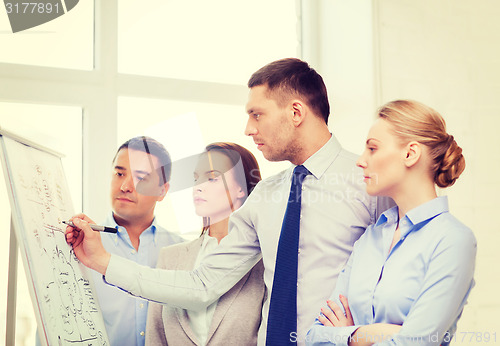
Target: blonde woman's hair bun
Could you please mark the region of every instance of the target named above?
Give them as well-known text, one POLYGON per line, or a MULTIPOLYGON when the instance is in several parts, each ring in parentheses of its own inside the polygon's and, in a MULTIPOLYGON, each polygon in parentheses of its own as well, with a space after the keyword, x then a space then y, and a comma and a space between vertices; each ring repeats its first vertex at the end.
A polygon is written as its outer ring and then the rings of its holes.
POLYGON ((444 153, 439 166, 435 173, 435 182, 438 186, 443 188, 445 187, 452 186, 464 170, 465 168, 465 161, 461 148, 457 143, 452 135, 448 135, 448 138, 444 147, 446 150, 444 153))

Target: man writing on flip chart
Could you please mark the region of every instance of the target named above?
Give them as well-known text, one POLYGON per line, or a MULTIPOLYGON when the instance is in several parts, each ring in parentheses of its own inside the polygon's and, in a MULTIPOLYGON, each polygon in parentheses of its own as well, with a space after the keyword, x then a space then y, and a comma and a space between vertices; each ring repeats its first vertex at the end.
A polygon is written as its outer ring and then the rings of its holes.
POLYGON ((199 267, 191 272, 158 270, 140 266, 108 253, 100 245, 98 232, 92 232, 84 220, 74 219, 77 228, 67 227, 67 242, 73 245, 75 253, 84 264, 104 274, 108 283, 115 285, 137 296, 187 309, 199 309, 207 306, 228 290, 262 258, 265 267, 264 278, 269 298, 263 306, 263 319, 259 333, 259 345, 281 345, 292 343, 304 344, 305 333, 315 319, 317 312, 335 286, 336 280, 348 258, 354 243, 369 224, 374 222, 380 213, 392 205, 389 200, 372 198, 366 194, 361 171, 355 165, 357 156, 344 150, 328 128, 329 106, 326 87, 320 75, 305 62, 298 59, 284 59, 270 63, 253 74, 248 83, 250 90, 246 108, 249 118, 244 132, 252 137, 265 158, 271 161, 291 161, 292 167, 260 182, 242 207, 231 216, 228 236, 222 240, 216 252, 207 257, 199 267))

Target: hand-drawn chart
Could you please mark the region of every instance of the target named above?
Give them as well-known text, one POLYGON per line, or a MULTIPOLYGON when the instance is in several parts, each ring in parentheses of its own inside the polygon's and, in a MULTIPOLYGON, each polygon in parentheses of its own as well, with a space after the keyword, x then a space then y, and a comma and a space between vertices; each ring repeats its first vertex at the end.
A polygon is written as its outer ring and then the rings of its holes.
POLYGON ((78 260, 66 242, 64 232, 66 226, 60 222, 74 215, 70 196, 60 158, 52 154, 21 143, 2 135, 2 147, 10 193, 14 224, 31 290, 34 309, 41 321, 48 345, 109 345, 101 313, 89 280, 90 276, 86 269, 78 260))

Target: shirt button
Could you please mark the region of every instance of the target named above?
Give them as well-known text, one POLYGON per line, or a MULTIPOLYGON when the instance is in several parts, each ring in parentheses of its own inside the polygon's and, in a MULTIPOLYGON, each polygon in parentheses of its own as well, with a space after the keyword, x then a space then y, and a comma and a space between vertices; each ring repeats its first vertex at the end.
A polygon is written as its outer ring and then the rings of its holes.
POLYGON ((305 186, 302 186, 302 190, 305 190, 305 186))
POLYGON ((131 249, 131 254, 135 254, 136 252, 136 251, 134 248, 132 251, 131 249))
POLYGON ((144 304, 142 302, 139 306, 141 309, 144 308, 144 304))
POLYGON ((301 249, 299 247, 298 251, 299 255, 301 253, 301 249))
POLYGON ((140 333, 141 336, 144 336, 145 334, 144 330, 143 332, 142 330, 140 333))

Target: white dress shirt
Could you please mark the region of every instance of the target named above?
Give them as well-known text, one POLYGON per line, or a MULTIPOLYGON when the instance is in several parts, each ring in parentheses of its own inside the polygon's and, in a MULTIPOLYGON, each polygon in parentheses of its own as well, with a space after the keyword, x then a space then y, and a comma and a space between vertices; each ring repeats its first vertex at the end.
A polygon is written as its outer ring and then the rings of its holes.
MULTIPOLYGON (((333 134, 331 139, 303 164, 312 174, 305 178, 303 185, 298 263, 297 302, 297 317, 298 335, 291 335, 291 339, 303 346, 306 333, 335 286, 337 277, 344 266, 352 250, 354 243, 371 223, 375 222, 379 214, 393 204, 386 199, 381 199, 379 207, 376 198, 371 198, 366 194, 361 170, 354 165, 358 156, 343 150, 333 134)), ((107 282, 122 288, 134 295, 186 309, 204 309, 228 290, 262 258, 265 267, 264 278, 269 297, 271 298, 277 249, 283 219, 286 209, 294 166, 260 182, 242 206, 230 216, 229 233, 220 243, 216 251, 206 257, 202 264, 192 272, 157 270, 140 266, 112 254, 106 273, 107 282)), ((265 345, 269 299, 263 305, 263 319, 259 333, 259 345, 265 345)))
MULTIPOLYGON (((191 328, 196 336, 200 345, 205 346, 207 340, 209 331, 214 313, 217 306, 218 300, 217 300, 205 309, 193 311, 194 310, 186 310, 191 328)), ((202 235, 203 239, 202 244, 195 263, 194 268, 198 267, 205 257, 216 249, 218 245, 218 241, 216 237, 211 237, 207 231, 202 235)))

